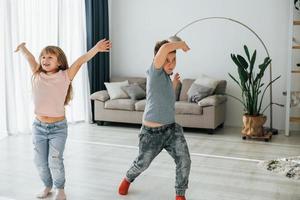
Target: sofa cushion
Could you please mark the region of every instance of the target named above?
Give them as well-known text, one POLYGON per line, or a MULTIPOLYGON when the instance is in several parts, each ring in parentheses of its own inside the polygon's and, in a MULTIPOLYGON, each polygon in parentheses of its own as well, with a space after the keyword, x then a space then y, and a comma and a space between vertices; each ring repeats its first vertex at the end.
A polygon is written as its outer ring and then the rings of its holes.
POLYGON ((212 77, 207 76, 207 75, 202 74, 194 81, 193 85, 194 84, 200 85, 204 87, 211 88, 211 92, 210 95, 213 94, 217 86, 220 81, 212 77))
POLYGON ((140 86, 146 91, 146 78, 144 77, 111 77, 110 82, 118 82, 128 80, 129 84, 137 83, 140 86))
POLYGON ((226 80, 220 80, 214 92, 214 94, 225 94, 227 84, 226 80))
POLYGON ((189 90, 188 91, 188 102, 192 102, 197 103, 202 99, 208 96, 212 93, 213 88, 197 84, 194 82, 191 86, 189 90))
POLYGON ((202 114, 202 107, 195 103, 190 103, 186 101, 177 101, 175 104, 175 113, 178 114, 200 114, 198 115, 202 114))
POLYGON ((106 110, 107 109, 122 110, 134 111, 135 109, 135 105, 136 101, 131 99, 113 99, 115 100, 110 100, 106 101, 104 106, 106 110))
POLYGON ((223 95, 212 95, 207 97, 206 97, 199 101, 198 104, 199 105, 204 107, 205 106, 215 106, 220 104, 226 101, 227 101, 227 96, 223 95))
POLYGON ((123 91, 121 87, 129 85, 128 81, 126 80, 127 81, 119 82, 114 82, 110 83, 106 82, 104 83, 107 89, 108 93, 110 97, 110 99, 125 99, 130 97, 126 94, 127 93, 123 91))
POLYGON ((144 111, 146 103, 146 99, 138 101, 135 103, 135 110, 138 111, 144 111))
MULTIPOLYGON (((189 89, 195 80, 196 79, 183 79, 182 82, 181 90, 180 92, 179 101, 188 101, 188 95, 187 93, 189 89)), ((215 90, 213 94, 224 94, 226 89, 227 84, 226 80, 219 80, 219 81, 215 90)))
POLYGON ((128 85, 130 86, 123 86, 122 88, 127 94, 130 98, 134 100, 138 100, 142 99, 146 97, 146 92, 136 83, 132 84, 128 85))
POLYGON ((180 94, 179 101, 188 101, 188 97, 187 93, 188 91, 195 79, 184 79, 183 81, 182 79, 182 84, 180 94))
POLYGON ((91 95, 90 94, 90 99, 93 100, 98 100, 104 102, 108 100, 110 98, 108 93, 107 90, 101 90, 103 91, 98 91, 94 93, 91 95))

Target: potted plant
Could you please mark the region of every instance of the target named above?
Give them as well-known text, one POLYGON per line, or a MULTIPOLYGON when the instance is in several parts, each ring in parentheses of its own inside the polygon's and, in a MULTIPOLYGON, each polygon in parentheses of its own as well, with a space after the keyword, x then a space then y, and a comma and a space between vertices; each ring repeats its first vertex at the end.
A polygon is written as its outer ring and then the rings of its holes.
POLYGON ((243 136, 264 137, 265 132, 263 126, 266 121, 266 116, 262 114, 271 104, 267 105, 263 110, 262 107, 263 99, 266 91, 269 86, 278 79, 281 77, 279 76, 271 81, 266 85, 262 81, 266 69, 270 64, 272 60, 268 57, 265 58, 262 64, 258 65, 257 69, 255 67, 256 55, 256 49, 251 57, 248 48, 245 44, 244 49, 246 55, 246 59, 240 55, 231 54, 231 58, 235 64, 237 68, 238 74, 238 79, 229 73, 229 75, 241 89, 242 97, 240 98, 230 95, 228 95, 232 97, 239 101, 243 106, 245 113, 243 116, 243 123, 244 125, 242 131, 243 136), (257 70, 257 73, 255 71, 257 70))

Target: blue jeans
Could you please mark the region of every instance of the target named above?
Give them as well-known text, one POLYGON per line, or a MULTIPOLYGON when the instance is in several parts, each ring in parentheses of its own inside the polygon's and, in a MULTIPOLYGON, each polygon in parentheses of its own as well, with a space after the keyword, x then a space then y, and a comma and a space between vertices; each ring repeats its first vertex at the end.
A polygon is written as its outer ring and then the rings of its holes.
POLYGON ((185 192, 188 187, 188 182, 191 165, 191 161, 188 147, 184 136, 182 127, 176 123, 154 128, 148 127, 143 125, 139 137, 139 154, 128 171, 127 170, 126 178, 129 182, 133 182, 135 178, 148 168, 154 158, 164 149, 172 156, 175 162, 176 166, 176 178, 175 185, 176 195, 185 196, 185 192))
POLYGON ((63 154, 67 137, 67 124, 66 120, 61 121, 53 123, 45 123, 35 119, 33 123, 33 133, 34 155, 34 161, 39 173, 41 179, 46 187, 52 187, 53 185, 57 188, 61 189, 64 188, 65 180, 65 173, 63 161, 63 154))

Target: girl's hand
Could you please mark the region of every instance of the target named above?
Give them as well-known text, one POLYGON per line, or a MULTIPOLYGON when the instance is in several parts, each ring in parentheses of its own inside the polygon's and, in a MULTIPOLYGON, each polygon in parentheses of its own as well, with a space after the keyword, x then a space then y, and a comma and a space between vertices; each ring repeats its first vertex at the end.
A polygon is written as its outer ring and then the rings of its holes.
POLYGON ((95 46, 97 48, 98 52, 109 52, 110 47, 111 49, 112 44, 109 40, 103 39, 99 41, 95 46))
POLYGON ((26 43, 25 42, 21 42, 23 43, 19 44, 14 52, 18 52, 21 48, 25 46, 26 43))

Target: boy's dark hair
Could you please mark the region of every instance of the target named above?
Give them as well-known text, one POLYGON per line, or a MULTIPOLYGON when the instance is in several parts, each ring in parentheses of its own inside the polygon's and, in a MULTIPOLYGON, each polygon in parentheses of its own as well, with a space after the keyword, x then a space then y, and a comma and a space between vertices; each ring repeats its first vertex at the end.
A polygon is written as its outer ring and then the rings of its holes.
MULTIPOLYGON (((163 41, 159 41, 155 44, 154 53, 154 57, 156 55, 162 45, 163 45, 170 42, 171 41, 165 40, 161 40, 163 41)), ((176 49, 175 51, 169 52, 172 53, 176 53, 176 49)))

